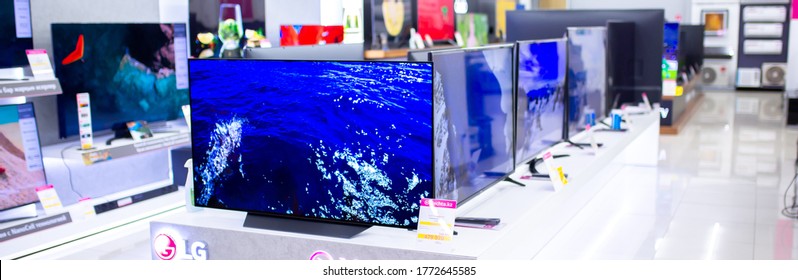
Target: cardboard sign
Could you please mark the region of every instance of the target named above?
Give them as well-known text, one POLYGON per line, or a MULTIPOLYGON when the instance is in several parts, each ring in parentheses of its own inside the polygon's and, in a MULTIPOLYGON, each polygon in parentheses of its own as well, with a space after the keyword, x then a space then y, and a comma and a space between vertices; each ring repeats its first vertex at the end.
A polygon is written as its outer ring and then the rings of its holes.
POLYGON ((33 74, 36 79, 49 80, 55 79, 55 75, 52 66, 50 62, 49 56, 45 50, 41 49, 35 49, 33 50, 26 50, 27 57, 33 74))
POLYGON ((554 187, 555 191, 560 192, 568 183, 563 167, 556 164, 552 155, 550 151, 543 155, 544 164, 546 165, 550 179, 554 187))
POLYGON ((44 210, 47 215, 52 215, 62 210, 63 206, 59 198, 57 193, 52 185, 46 185, 48 186, 39 187, 35 189, 38 197, 44 210))

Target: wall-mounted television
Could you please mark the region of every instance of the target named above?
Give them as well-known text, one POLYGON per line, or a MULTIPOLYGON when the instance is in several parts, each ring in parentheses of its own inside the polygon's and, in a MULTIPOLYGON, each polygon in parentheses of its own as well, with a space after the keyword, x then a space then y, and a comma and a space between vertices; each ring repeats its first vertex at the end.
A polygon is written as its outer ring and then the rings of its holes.
POLYGON ((25 51, 33 48, 32 31, 29 0, 1 0, 0 5, 0 69, 25 66, 29 65, 25 51))
POLYGON ((0 194, 0 211, 38 202, 38 198, 35 189, 46 185, 46 180, 33 105, 29 103, 17 105, 6 105, 0 106, 0 194))
POLYGON ((585 116, 588 111, 595 112, 596 120, 600 120, 605 117, 607 78, 607 50, 606 27, 578 27, 568 28, 568 94, 569 98, 567 139, 579 132, 583 131, 586 125, 585 116))
POLYGON ((416 228, 420 199, 434 197, 433 188, 432 65, 427 62, 365 62, 246 60, 190 60, 190 65, 195 206, 235 210, 273 217, 358 225, 377 225, 407 228, 416 228))
POLYGON ((517 86, 516 115, 515 164, 522 164, 533 158, 551 146, 563 140, 566 111, 565 105, 566 101, 565 85, 567 66, 567 39, 555 39, 553 40, 538 40, 517 42, 518 70, 517 86))
POLYGON ((441 41, 454 40, 455 24, 455 12, 453 8, 454 0, 417 0, 417 31, 422 37, 429 35, 432 40, 437 41, 441 41))
POLYGON ((435 185, 437 197, 456 200, 463 202, 505 178, 514 171, 513 156, 513 123, 514 61, 513 44, 488 47, 449 51, 432 52, 431 56, 435 67, 435 136, 436 180, 435 185))
POLYGON ((106 130, 129 121, 143 120, 151 123, 161 121, 182 118, 181 106, 188 104, 188 92, 186 30, 183 24, 131 23, 93 23, 89 24, 52 24, 53 51, 56 75, 60 78, 63 92, 58 98, 58 109, 61 138, 78 134, 78 120, 76 98, 77 93, 89 92, 91 98, 92 126, 94 131, 106 130))

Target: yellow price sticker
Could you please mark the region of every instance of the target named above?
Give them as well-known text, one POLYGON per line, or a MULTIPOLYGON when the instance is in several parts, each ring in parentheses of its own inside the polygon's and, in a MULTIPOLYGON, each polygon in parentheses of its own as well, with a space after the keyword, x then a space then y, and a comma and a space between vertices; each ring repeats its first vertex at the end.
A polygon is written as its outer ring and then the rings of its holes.
POLYGON ((561 181, 563 185, 567 185, 568 182, 564 172, 562 166, 561 166, 557 168, 557 171, 559 175, 560 181, 561 181))

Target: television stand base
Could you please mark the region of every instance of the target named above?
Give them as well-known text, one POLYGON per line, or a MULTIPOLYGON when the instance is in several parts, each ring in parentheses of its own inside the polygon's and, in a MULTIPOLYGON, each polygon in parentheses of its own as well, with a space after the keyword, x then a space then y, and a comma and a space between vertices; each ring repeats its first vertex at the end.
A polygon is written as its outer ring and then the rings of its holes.
POLYGON ((244 227, 280 231, 285 231, 298 233, 325 236, 349 239, 370 228, 372 226, 360 225, 354 225, 340 224, 312 221, 278 217, 266 216, 248 213, 244 222, 244 227))

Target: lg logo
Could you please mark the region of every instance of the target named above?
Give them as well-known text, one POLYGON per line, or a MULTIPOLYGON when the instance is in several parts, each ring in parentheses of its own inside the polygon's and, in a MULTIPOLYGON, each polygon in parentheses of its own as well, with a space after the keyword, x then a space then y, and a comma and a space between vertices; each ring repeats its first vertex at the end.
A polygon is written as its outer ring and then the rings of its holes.
POLYGON ((207 243, 200 241, 194 241, 189 247, 189 241, 184 239, 172 237, 177 235, 166 234, 162 233, 157 235, 153 240, 153 250, 160 260, 171 260, 175 259, 182 260, 207 260, 208 254, 207 243))

